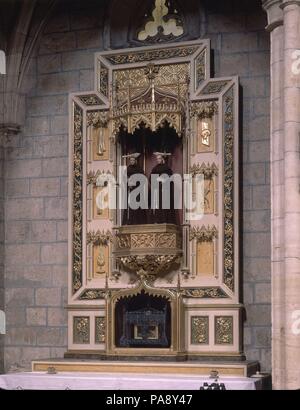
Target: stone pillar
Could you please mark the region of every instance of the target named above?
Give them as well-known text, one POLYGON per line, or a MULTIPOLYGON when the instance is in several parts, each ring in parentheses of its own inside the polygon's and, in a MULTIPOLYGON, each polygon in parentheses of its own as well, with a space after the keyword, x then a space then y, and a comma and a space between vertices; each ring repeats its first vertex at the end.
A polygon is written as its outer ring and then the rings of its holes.
POLYGON ((300 388, 300 335, 293 334, 293 313, 300 309, 299 299, 300 291, 300 196, 299 186, 300 166, 299 146, 300 116, 300 100, 299 79, 300 75, 293 74, 293 53, 296 49, 300 49, 300 0, 295 1, 275 0, 264 0, 263 5, 268 14, 268 23, 267 30, 270 31, 271 41, 271 197, 272 219, 271 223, 272 247, 272 359, 273 385, 275 389, 289 389, 300 388))
POLYGON ((285 291, 282 300, 282 308, 285 313, 285 338, 283 342, 285 351, 285 362, 286 366, 284 378, 284 388, 300 389, 300 335, 295 334, 295 330, 293 325, 295 312, 300 311, 300 87, 300 72, 296 69, 294 57, 296 52, 300 51, 300 0, 294 1, 283 0, 282 5, 284 17, 284 132, 284 178, 285 182, 284 209, 284 251, 285 273, 285 291))

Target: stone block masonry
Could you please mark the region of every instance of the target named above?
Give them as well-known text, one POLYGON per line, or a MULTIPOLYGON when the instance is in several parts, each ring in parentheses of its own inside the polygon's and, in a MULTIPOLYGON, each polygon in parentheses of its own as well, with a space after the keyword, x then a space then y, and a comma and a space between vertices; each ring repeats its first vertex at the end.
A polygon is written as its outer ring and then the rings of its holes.
POLYGON ((243 219, 241 223, 242 233, 242 269, 240 273, 244 287, 244 302, 246 310, 246 316, 244 336, 245 351, 247 359, 259 360, 264 371, 271 371, 271 263, 270 258, 271 253, 270 226, 270 179, 269 175, 270 151, 270 80, 269 76, 270 66, 270 53, 269 34, 264 30, 267 24, 266 17, 258 8, 256 13, 253 9, 244 14, 240 11, 243 7, 241 1, 239 8, 235 2, 228 2, 228 11, 218 12, 213 1, 211 5, 207 4, 208 12, 207 38, 211 38, 215 59, 215 76, 239 75, 241 87, 242 109, 241 121, 243 125, 240 142, 242 146, 242 184, 243 198, 241 204, 243 219))

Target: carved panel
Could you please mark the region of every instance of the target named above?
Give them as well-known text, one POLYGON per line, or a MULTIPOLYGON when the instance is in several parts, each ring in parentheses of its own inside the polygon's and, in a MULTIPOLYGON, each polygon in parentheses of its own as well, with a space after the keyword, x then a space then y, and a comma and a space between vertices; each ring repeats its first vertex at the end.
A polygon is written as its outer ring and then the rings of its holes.
POLYGON ((88 106, 92 106, 99 105, 103 104, 103 101, 96 95, 91 94, 89 95, 82 95, 78 97, 82 103, 83 101, 83 103, 88 106))
POLYGON ((217 316, 219 317, 215 317, 215 344, 220 345, 233 344, 233 317, 231 316, 217 316))
POLYGON ((88 317, 74 317, 73 320, 73 343, 76 344, 89 344, 90 340, 90 318, 88 317))
POLYGON ((218 236, 217 230, 215 226, 209 227, 211 226, 205 227, 204 225, 201 227, 193 227, 190 232, 190 240, 194 240, 195 252, 195 266, 194 275, 202 277, 213 276, 217 276, 216 255, 216 240, 218 236))
POLYGON ((83 144, 83 113, 81 108, 76 104, 74 104, 74 127, 73 134, 74 140, 73 153, 74 157, 73 166, 73 236, 72 240, 73 242, 73 262, 72 267, 73 271, 72 276, 72 289, 73 293, 80 289, 82 282, 82 224, 83 220, 82 207, 83 196, 82 198, 83 184, 82 185, 83 164, 82 152, 83 144))
POLYGON ((217 94, 221 92, 229 83, 229 81, 213 81, 211 82, 210 82, 205 86, 201 92, 201 94, 217 94))
POLYGON ((102 289, 87 289, 80 295, 79 299, 82 300, 97 300, 104 299, 106 295, 106 291, 102 289))
POLYGON ((234 120, 234 91, 232 87, 225 95, 223 110, 224 110, 224 283, 233 291, 235 286, 234 281, 234 120))
MULTIPOLYGON (((109 275, 110 269, 110 247, 109 245, 112 239, 111 233, 108 231, 107 233, 98 231, 96 232, 89 232, 87 235, 87 264, 88 278, 89 280, 96 279, 100 279, 109 275)), ((87 298, 87 296, 84 297, 87 298)))
POLYGON ((199 120, 198 118, 197 123, 197 152, 200 153, 213 152, 215 149, 215 127, 214 122, 211 118, 208 118, 199 120))
POLYGON ((195 345, 204 344, 209 344, 209 317, 207 316, 195 316, 191 317, 191 344, 195 345))
POLYGON ((147 234, 132 234, 131 237, 131 246, 133 249, 142 248, 154 248, 155 246, 155 235, 154 233, 150 234, 151 233, 147 234))
POLYGON ((109 274, 109 246, 105 245, 101 245, 95 246, 94 244, 93 251, 93 278, 97 279, 109 274))
POLYGON ((97 344, 101 344, 105 343, 105 337, 106 333, 105 324, 105 317, 95 317, 95 343, 97 344))
POLYGON ((108 69, 103 63, 99 62, 98 73, 98 88, 101 93, 106 97, 108 98, 109 90, 109 73, 108 69))
POLYGON ((176 234, 166 233, 156 234, 156 245, 154 245, 158 248, 175 248, 180 246, 180 243, 178 243, 179 238, 178 238, 176 234))
POLYGON ((203 153, 212 152, 216 151, 216 119, 215 117, 218 112, 218 105, 216 101, 199 101, 191 104, 191 117, 195 119, 196 123, 196 127, 195 131, 196 135, 196 151, 199 153, 203 153))
POLYGON ((196 71, 195 75, 196 83, 196 88, 198 88, 205 79, 206 77, 206 50, 203 50, 196 59, 195 62, 195 67, 196 71))
POLYGON ((108 115, 108 111, 103 111, 98 110, 94 111, 89 111, 87 114, 87 127, 92 126, 96 128, 101 128, 99 127, 106 128, 108 125, 109 118, 108 115))
POLYGON ((196 256, 197 266, 197 275, 202 276, 213 276, 215 271, 214 261, 215 257, 214 250, 214 244, 211 240, 211 242, 198 242, 197 245, 197 252, 196 256))
POLYGON ((190 288, 182 289, 181 293, 184 297, 191 298, 195 298, 212 299, 217 298, 215 299, 222 298, 228 298, 228 295, 221 288, 217 287, 202 287, 200 288, 193 288, 195 289, 190 288))

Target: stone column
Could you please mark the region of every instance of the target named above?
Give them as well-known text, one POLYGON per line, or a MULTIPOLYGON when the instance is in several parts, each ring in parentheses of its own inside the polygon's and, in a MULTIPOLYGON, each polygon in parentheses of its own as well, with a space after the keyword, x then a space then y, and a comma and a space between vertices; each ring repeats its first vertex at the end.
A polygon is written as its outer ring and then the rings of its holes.
POLYGON ((300 73, 296 67, 294 58, 300 49, 300 0, 294 1, 283 0, 282 6, 284 17, 284 137, 284 178, 285 182, 284 209, 284 246, 285 282, 284 298, 282 298, 282 308, 285 313, 286 324, 284 328, 285 338, 282 342, 285 353, 285 363, 284 388, 295 389, 300 389, 300 334, 296 334, 293 322, 295 322, 295 312, 300 312, 300 73))
POLYGON ((300 310, 299 296, 300 292, 300 195, 299 186, 300 167, 299 144, 300 99, 299 80, 300 75, 293 74, 293 53, 296 49, 300 49, 300 0, 295 1, 275 0, 265 0, 262 5, 267 12, 269 25, 267 27, 271 37, 271 162, 272 254, 272 359, 273 385, 275 389, 289 389, 300 388, 300 336, 293 333, 293 312, 300 310))
POLYGON ((284 187, 283 166, 284 168, 283 147, 284 135, 283 124, 284 120, 283 111, 283 49, 284 45, 283 40, 283 13, 280 7, 282 0, 266 0, 263 5, 268 15, 268 25, 265 29, 270 32, 271 48, 270 74, 271 82, 271 102, 270 146, 271 164, 270 168, 271 178, 271 258, 272 280, 272 362, 273 378, 274 386, 278 377, 277 369, 284 367, 283 358, 281 354, 280 341, 280 330, 284 324, 285 318, 280 308, 276 308, 281 296, 281 291, 284 287, 284 263, 283 246, 284 242, 283 235, 284 218, 283 209, 284 187))

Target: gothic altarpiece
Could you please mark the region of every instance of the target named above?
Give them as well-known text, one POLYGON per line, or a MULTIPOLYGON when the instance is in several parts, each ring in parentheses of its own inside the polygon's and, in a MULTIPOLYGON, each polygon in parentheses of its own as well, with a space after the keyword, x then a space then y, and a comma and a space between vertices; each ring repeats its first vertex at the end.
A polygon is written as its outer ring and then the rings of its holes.
POLYGON ((71 95, 72 116, 70 129, 69 232, 69 250, 68 355, 97 354, 109 357, 132 356, 192 357, 203 356, 230 358, 243 356, 241 306, 239 298, 239 191, 238 148, 239 138, 238 109, 239 91, 238 78, 210 78, 210 43, 207 39, 97 53, 95 57, 95 91, 71 95), (204 214, 201 220, 189 220, 185 210, 178 212, 176 223, 149 221, 125 224, 122 211, 115 209, 100 209, 98 200, 107 184, 109 174, 118 180, 119 165, 128 165, 128 153, 139 152, 138 164, 148 178, 153 165, 152 158, 155 150, 170 151, 168 166, 180 174, 204 175, 204 214))

